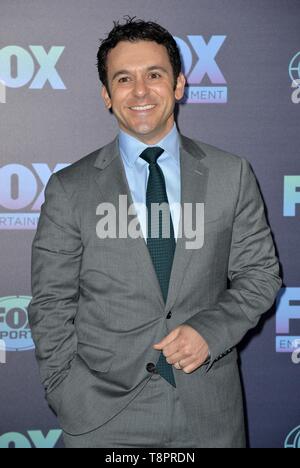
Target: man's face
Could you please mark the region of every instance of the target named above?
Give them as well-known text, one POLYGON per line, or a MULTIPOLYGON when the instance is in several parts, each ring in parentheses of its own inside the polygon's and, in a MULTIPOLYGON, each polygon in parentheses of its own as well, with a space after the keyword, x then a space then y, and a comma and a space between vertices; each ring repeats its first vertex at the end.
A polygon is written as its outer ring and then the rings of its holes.
POLYGON ((118 43, 116 47, 109 52, 107 59, 108 84, 110 92, 110 97, 104 85, 101 94, 107 108, 111 107, 121 129, 147 144, 155 144, 171 130, 174 124, 174 111, 176 100, 182 99, 186 80, 181 72, 178 78, 175 92, 174 89, 174 78, 172 66, 167 51, 164 46, 151 41, 143 41, 133 42, 123 41, 118 43))

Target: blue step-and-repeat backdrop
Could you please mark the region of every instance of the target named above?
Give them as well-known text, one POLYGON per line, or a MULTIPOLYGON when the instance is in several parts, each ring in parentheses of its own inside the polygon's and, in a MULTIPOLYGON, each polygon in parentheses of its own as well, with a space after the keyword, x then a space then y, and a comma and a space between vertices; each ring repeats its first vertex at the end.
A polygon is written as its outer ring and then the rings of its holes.
POLYGON ((31 298, 30 264, 32 243, 47 182, 51 174, 112 140, 118 129, 113 116, 105 110, 100 95, 100 84, 95 63, 100 38, 104 38, 112 27, 114 20, 121 20, 126 15, 159 22, 171 32, 180 47, 188 84, 185 104, 179 105, 178 126, 183 134, 217 146, 247 159, 251 163, 261 189, 281 266, 283 286, 273 307, 255 331, 247 336, 241 345, 241 368, 245 394, 249 447, 300 448, 300 442, 300 104, 300 0, 98 0, 0 0, 0 240, 0 448, 53 448, 62 446, 61 432, 56 419, 46 403, 38 372, 27 316, 27 307, 31 298))

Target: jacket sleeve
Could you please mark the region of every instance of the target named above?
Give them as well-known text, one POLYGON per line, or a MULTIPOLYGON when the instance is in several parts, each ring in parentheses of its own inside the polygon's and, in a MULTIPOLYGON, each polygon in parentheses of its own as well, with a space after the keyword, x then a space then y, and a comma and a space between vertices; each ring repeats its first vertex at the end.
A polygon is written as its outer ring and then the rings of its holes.
POLYGON ((77 341, 74 324, 79 294, 79 280, 82 250, 82 246, 79 226, 76 222, 70 201, 57 174, 53 174, 50 178, 45 190, 45 201, 41 208, 41 212, 36 233, 32 244, 31 275, 32 299, 28 307, 29 321, 36 350, 36 355, 40 370, 41 379, 46 391, 46 398, 56 413, 59 403, 61 384, 68 374, 72 361, 76 354, 77 346, 77 341))
POLYGON ((208 342, 211 357, 210 362, 206 369, 207 371, 212 367, 213 363, 227 353, 233 347, 238 344, 249 330, 256 326, 262 314, 270 309, 282 284, 279 274, 279 264, 276 255, 273 241, 269 227, 266 220, 263 201, 254 175, 247 160, 241 158, 241 167, 239 185, 239 192, 235 210, 235 215, 232 230, 232 237, 228 267, 228 278, 230 282, 230 288, 223 291, 219 296, 216 302, 216 306, 211 309, 203 309, 184 323, 191 326, 208 342))

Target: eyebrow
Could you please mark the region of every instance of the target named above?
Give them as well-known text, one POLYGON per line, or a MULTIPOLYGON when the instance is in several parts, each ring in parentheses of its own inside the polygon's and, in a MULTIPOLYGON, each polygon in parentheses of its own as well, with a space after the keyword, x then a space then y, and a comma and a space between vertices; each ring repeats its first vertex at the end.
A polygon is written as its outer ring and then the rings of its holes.
MULTIPOLYGON (((160 70, 161 71, 165 73, 168 73, 167 69, 161 66, 150 66, 152 67, 148 67, 146 71, 160 70)), ((130 74, 131 72, 128 70, 124 69, 116 72, 113 76, 112 81, 113 81, 120 75, 126 74, 130 74)))

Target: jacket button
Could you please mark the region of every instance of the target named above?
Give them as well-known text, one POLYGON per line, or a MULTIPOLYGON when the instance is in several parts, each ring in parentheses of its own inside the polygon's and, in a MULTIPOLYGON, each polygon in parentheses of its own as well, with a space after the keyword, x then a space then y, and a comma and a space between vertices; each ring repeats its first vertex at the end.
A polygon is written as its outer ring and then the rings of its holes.
POLYGON ((169 312, 166 318, 169 319, 172 317, 172 311, 169 311, 169 312))
POLYGON ((156 369, 155 364, 151 363, 148 363, 146 367, 147 371, 151 373, 155 373, 156 371, 156 369))

